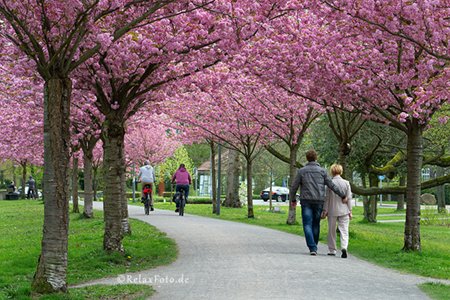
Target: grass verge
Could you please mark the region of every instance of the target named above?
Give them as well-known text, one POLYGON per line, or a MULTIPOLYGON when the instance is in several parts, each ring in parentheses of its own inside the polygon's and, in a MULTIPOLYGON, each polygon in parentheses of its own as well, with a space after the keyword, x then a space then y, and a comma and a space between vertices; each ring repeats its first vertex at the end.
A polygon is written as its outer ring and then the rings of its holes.
POLYGON ((427 283, 419 285, 419 288, 424 292, 431 298, 437 300, 446 300, 450 299, 450 286, 438 283, 427 283))
MULTIPOLYGON (((23 200, 25 201, 0 201, 0 249, 0 299, 146 299, 153 291, 150 286, 135 285, 101 286, 94 286, 82 288, 70 288, 70 295, 50 295, 42 296, 33 294, 30 288, 32 279, 37 267, 37 260, 40 254, 42 233, 44 207, 41 201, 23 200), (93 295, 104 295, 100 298, 93 295)), ((176 259, 178 252, 175 242, 167 237, 153 226, 139 220, 129 219, 133 235, 126 235, 123 240, 126 253, 109 253, 102 250, 104 229, 103 212, 94 211, 94 219, 87 219, 81 214, 70 213, 67 279, 68 285, 116 275, 128 272, 135 272, 171 263, 176 259)))

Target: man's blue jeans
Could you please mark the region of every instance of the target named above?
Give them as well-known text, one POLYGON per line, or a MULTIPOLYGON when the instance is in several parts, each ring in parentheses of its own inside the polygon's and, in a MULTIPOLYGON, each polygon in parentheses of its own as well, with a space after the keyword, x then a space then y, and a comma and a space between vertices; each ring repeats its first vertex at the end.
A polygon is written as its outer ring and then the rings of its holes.
POLYGON ((319 239, 320 229, 320 224, 321 216, 323 209, 323 205, 315 204, 301 204, 302 214, 303 228, 307 245, 312 253, 312 251, 317 252, 317 247, 319 239))

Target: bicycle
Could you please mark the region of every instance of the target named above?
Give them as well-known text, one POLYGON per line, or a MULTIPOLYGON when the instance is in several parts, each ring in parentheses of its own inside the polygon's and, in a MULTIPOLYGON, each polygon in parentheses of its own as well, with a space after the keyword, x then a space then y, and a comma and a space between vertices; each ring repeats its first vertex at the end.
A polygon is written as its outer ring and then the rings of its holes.
POLYGON ((185 194, 185 190, 183 189, 181 189, 179 190, 180 194, 180 200, 179 198, 180 203, 179 210, 179 214, 180 216, 184 216, 184 208, 186 203, 185 194))
MULTIPOLYGON (((143 191, 144 194, 143 201, 140 201, 144 203, 144 210, 146 215, 149 215, 149 212, 151 204, 151 192, 150 185, 146 185, 143 191)), ((152 206, 152 210, 153 212, 153 208, 152 206)))

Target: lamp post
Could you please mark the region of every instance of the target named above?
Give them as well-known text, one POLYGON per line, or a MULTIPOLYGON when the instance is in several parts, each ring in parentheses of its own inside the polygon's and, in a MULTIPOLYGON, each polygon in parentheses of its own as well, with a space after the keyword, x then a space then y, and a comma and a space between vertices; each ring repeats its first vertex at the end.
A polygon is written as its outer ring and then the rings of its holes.
POLYGON ((198 170, 195 166, 193 169, 194 181, 194 188, 196 193, 196 197, 198 196, 197 193, 197 184, 198 170))
MULTIPOLYGON (((380 184, 380 188, 382 188, 382 180, 385 179, 385 175, 379 175, 380 184)), ((379 197, 380 201, 380 207, 382 204, 382 195, 381 193, 379 197)))
POLYGON ((135 162, 133 162, 133 178, 132 182, 133 186, 133 204, 135 201, 135 190, 136 192, 135 184, 136 180, 135 175, 135 162))
POLYGON ((218 176, 217 193, 217 203, 216 214, 219 215, 220 215, 220 196, 221 178, 221 144, 219 144, 218 157, 218 176))
MULTIPOLYGON (((135 172, 135 163, 133 160, 133 177, 132 181, 133 189, 133 204, 135 201, 135 193, 136 189, 135 187, 136 183, 135 172)), ((130 142, 133 147, 135 146, 133 142, 130 141, 130 142)))
POLYGON ((212 199, 213 193, 212 188, 213 184, 215 184, 212 179, 212 171, 213 173, 212 166, 212 154, 210 149, 210 170, 209 185, 210 197, 211 201, 214 201, 214 199, 212 199))

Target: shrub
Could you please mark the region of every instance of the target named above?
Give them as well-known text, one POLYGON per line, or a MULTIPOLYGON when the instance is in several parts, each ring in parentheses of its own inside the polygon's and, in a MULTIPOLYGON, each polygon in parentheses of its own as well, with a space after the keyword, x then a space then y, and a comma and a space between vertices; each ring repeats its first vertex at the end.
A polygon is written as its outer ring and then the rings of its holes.
POLYGON ((428 207, 421 211, 421 225, 438 226, 436 225, 450 227, 450 213, 446 212, 442 213, 439 213, 436 209, 428 208, 428 207))

